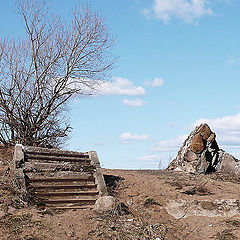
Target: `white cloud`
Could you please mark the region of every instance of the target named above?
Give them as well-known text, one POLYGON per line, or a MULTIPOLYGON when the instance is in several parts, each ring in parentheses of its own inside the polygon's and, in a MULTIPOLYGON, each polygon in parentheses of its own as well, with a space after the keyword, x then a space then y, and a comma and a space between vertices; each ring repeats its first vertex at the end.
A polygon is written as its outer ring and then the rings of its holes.
POLYGON ((141 168, 145 168, 147 169, 154 168, 165 169, 174 158, 175 158, 176 154, 171 152, 172 153, 162 152, 161 155, 153 154, 151 154, 139 157, 137 159, 139 162, 141 166, 141 168))
POLYGON ((147 17, 154 16, 158 19, 163 21, 167 24, 173 16, 174 17, 182 20, 186 22, 187 23, 193 23, 195 19, 198 19, 206 15, 213 15, 211 8, 207 6, 209 1, 205 0, 154 0, 154 4, 153 4, 152 8, 144 10, 144 13, 147 17))
POLYGON ((234 64, 235 63, 235 59, 234 58, 230 58, 225 61, 225 62, 229 64, 234 64))
POLYGON ((167 125, 172 128, 176 127, 176 125, 174 123, 170 122, 168 122, 167 125))
POLYGON ((233 2, 230 0, 221 0, 227 4, 231 4, 233 2))
POLYGON ((116 95, 135 96, 141 96, 146 94, 144 93, 146 93, 144 88, 140 86, 135 86, 133 82, 125 78, 118 77, 114 77, 112 82, 105 81, 99 82, 99 86, 96 89, 96 93, 100 95, 116 95))
POLYGON ((145 162, 149 162, 150 160, 150 162, 158 160, 158 161, 161 160, 161 156, 160 155, 150 154, 152 155, 147 155, 139 157, 137 158, 140 160, 145 162))
POLYGON ((186 138, 187 138, 187 134, 185 134, 169 140, 163 140, 158 142, 154 148, 152 148, 152 151, 163 152, 170 152, 177 151, 181 146, 186 138))
POLYGON ((149 86, 156 87, 163 86, 164 82, 162 78, 155 77, 153 81, 145 81, 144 84, 145 86, 149 86))
POLYGON ((161 156, 153 154, 149 155, 142 156, 137 158, 141 163, 142 168, 162 168, 163 166, 163 158, 161 156))
POLYGON ((123 102, 125 105, 134 106, 135 107, 142 106, 146 104, 146 102, 140 99, 129 100, 125 99, 124 98, 123 102))
MULTIPOLYGON (((83 94, 93 96, 100 96, 113 95, 134 96, 142 96, 146 94, 146 92, 144 88, 140 86, 135 86, 133 82, 125 78, 117 77, 113 77, 113 81, 93 80, 85 79, 69 78, 66 88, 64 91, 75 89, 77 89, 81 90, 80 95, 83 94)), ((56 82, 53 82, 53 86, 54 84, 56 82)), ((75 95, 78 96, 78 94, 75 95)))
POLYGON ((132 141, 145 141, 150 140, 148 136, 144 134, 145 135, 132 134, 129 132, 124 132, 126 133, 122 133, 120 136, 120 139, 125 142, 132 141))
POLYGON ((146 94, 146 93, 145 89, 141 86, 135 86, 133 82, 128 79, 119 77, 113 77, 113 81, 94 80, 94 81, 87 79, 76 79, 70 78, 66 88, 67 90, 74 89, 81 89, 81 93, 84 94, 94 96, 103 96, 112 95, 133 96, 142 96, 146 94))
POLYGON ((153 83, 152 81, 152 86, 155 87, 162 86, 164 82, 162 78, 156 78, 158 77, 154 78, 153 83))

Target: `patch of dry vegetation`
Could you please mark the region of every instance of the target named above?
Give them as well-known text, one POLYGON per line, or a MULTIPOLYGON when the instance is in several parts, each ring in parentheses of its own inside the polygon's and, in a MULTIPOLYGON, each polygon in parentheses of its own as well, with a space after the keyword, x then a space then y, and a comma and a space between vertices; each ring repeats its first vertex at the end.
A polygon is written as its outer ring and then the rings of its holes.
POLYGON ((226 229, 221 232, 218 232, 216 235, 216 240, 237 240, 238 238, 233 234, 231 229, 226 229))
POLYGON ((0 219, 0 225, 2 225, 5 231, 11 234, 11 233, 15 234, 19 234, 26 230, 27 228, 36 226, 42 228, 44 227, 41 221, 34 221, 31 214, 27 214, 15 215, 9 214, 1 218, 0 219))
POLYGON ((121 239, 130 239, 134 240, 137 239, 142 240, 147 239, 151 240, 152 239, 164 239, 167 232, 167 228, 165 224, 161 223, 161 222, 153 224, 149 224, 148 220, 134 214, 122 215, 112 213, 108 214, 97 216, 94 220, 98 222, 97 228, 89 233, 89 237, 99 239, 110 239, 114 240, 121 239))

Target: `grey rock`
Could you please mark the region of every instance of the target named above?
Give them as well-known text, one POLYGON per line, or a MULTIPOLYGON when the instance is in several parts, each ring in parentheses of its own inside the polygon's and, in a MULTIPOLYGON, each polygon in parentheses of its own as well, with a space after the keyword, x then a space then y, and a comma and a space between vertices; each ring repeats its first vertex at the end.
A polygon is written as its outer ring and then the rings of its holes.
POLYGON ((192 162, 197 160, 198 158, 197 154, 196 154, 190 150, 188 150, 184 156, 185 160, 189 162, 192 162))
POLYGON ((4 211, 0 210, 0 218, 4 216, 5 216, 5 215, 4 211))
POLYGON ((10 214, 14 214, 16 211, 16 209, 10 206, 8 209, 8 213, 10 214))
POLYGON ((208 155, 208 154, 207 150, 203 150, 205 151, 201 154, 196 167, 196 171, 199 173, 206 173, 211 163, 212 162, 207 161, 206 155, 208 155))
POLYGON ((95 211, 99 213, 112 212, 117 209, 118 205, 118 202, 116 198, 112 196, 102 196, 104 197, 100 197, 96 202, 94 207, 95 211))

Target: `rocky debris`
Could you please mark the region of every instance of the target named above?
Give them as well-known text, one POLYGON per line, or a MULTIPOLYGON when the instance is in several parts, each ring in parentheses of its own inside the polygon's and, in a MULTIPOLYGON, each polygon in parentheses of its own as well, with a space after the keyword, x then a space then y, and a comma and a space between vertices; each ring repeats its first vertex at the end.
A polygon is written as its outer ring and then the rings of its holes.
POLYGON ((173 160, 167 168, 171 170, 181 171, 189 173, 208 173, 217 171, 221 171, 226 172, 232 174, 240 174, 240 161, 224 151, 225 150, 220 149, 217 143, 216 138, 216 134, 211 131, 210 127, 206 124, 202 124, 196 127, 190 134, 183 144, 178 153, 176 159, 173 160))
POLYGON ((96 212, 101 213, 108 212, 112 212, 117 209, 118 205, 118 202, 116 198, 112 196, 102 196, 104 197, 100 197, 96 202, 94 208, 96 212))
POLYGON ((6 165, 6 163, 0 159, 0 165, 6 165))
POLYGON ((5 212, 1 210, 0 211, 0 218, 4 216, 5 216, 5 212))
POLYGON ((106 214, 98 216, 98 224, 96 228, 89 232, 89 239, 136 239, 143 240, 147 239, 151 240, 172 239, 177 239, 175 238, 169 238, 170 231, 165 223, 162 223, 162 219, 160 218, 161 222, 155 222, 153 219, 150 224, 145 216, 141 218, 134 215, 128 216, 126 215, 122 216, 111 214, 106 214))
POLYGON ((239 214, 239 201, 236 199, 217 199, 213 201, 205 200, 192 200, 190 201, 181 199, 175 200, 168 200, 167 198, 166 203, 166 211, 175 218, 177 219, 184 218, 192 216, 196 216, 217 217, 232 217, 239 214))

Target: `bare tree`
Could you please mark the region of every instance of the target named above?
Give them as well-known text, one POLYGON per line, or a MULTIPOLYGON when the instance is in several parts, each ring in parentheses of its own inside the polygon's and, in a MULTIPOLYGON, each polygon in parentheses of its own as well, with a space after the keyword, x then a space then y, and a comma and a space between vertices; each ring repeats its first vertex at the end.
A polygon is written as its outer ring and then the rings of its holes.
POLYGON ((54 16, 50 14, 49 7, 44 0, 19 0, 17 3, 17 9, 23 20, 25 28, 25 37, 21 40, 2 38, 0 41, 0 142, 4 144, 19 142, 26 145, 45 146, 58 146, 65 141, 71 128, 66 114, 68 109, 69 102, 73 97, 82 96, 90 93, 85 91, 86 87, 90 89, 97 81, 106 79, 116 60, 111 51, 114 41, 101 16, 94 12, 89 5, 81 5, 72 12, 72 21, 69 23, 65 22, 58 16, 54 16))

